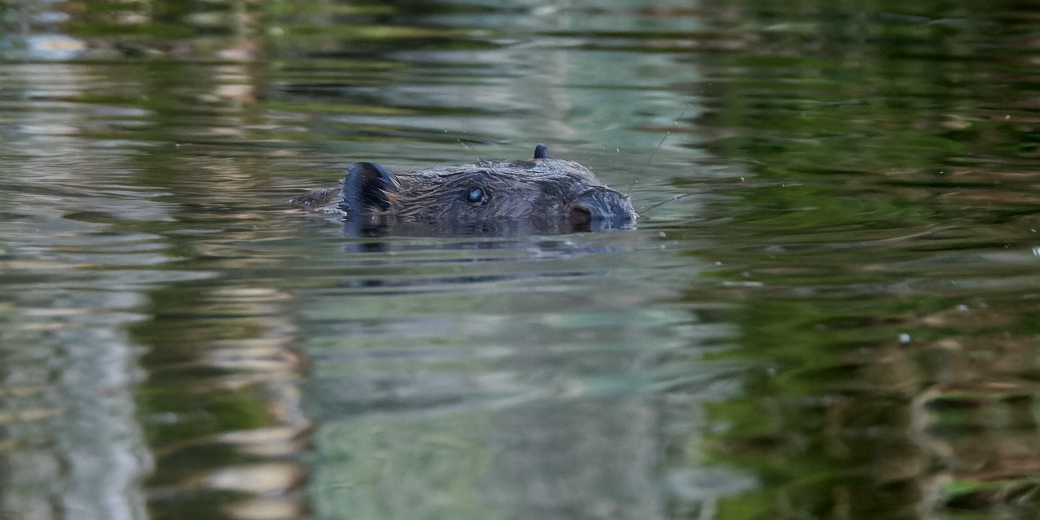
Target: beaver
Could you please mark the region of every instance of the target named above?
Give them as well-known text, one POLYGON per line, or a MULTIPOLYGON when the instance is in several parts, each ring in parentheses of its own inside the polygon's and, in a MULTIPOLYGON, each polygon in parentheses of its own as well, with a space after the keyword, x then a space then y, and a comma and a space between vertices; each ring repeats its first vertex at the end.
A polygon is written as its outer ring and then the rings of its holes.
POLYGON ((314 211, 346 214, 348 235, 384 235, 396 231, 414 234, 427 230, 432 234, 452 234, 482 232, 575 232, 633 227, 638 216, 627 195, 601 184, 592 172, 577 162, 549 158, 547 146, 538 144, 533 159, 501 162, 480 161, 475 164, 452 166, 394 174, 374 162, 361 162, 353 165, 344 179, 335 187, 316 190, 292 200, 314 211))

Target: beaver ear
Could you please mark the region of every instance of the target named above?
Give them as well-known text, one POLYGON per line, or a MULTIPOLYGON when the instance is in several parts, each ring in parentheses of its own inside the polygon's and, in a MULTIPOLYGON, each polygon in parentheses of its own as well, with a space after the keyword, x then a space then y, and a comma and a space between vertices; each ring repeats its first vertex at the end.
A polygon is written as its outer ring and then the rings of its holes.
POLYGON ((362 211, 376 207, 384 211, 388 210, 390 206, 390 197, 388 193, 397 193, 399 185, 394 175, 376 163, 362 162, 352 166, 345 179, 343 190, 344 202, 350 212, 362 211))
POLYGON ((543 144, 537 144, 534 155, 534 159, 549 159, 547 147, 543 144))

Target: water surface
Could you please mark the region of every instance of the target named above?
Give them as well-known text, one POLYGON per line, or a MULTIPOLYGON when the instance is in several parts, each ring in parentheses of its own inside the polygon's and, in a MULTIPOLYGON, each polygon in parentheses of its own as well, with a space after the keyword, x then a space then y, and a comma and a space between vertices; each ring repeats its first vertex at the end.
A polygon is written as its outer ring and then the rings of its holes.
POLYGON ((757 2, 595 2, 189 3, 155 0, 143 3, 3 3, 0 81, 0 516, 31 519, 564 518, 1029 518, 1036 513, 1040 455, 1037 420, 1039 241, 1036 11, 1025 4, 757 2), (581 161, 606 184, 631 194, 641 218, 635 230, 555 235, 349 238, 338 217, 308 214, 286 203, 291 196, 333 183, 353 161, 374 160, 393 170, 529 156, 540 141, 557 157, 581 161))

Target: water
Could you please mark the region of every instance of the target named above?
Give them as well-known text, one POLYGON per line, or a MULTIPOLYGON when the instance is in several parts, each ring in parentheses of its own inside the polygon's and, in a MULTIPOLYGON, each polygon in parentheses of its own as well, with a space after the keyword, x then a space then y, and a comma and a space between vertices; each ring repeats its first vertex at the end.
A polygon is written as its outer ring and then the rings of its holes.
POLYGON ((1040 262, 1035 8, 1025 4, 830 2, 515 2, 147 2, 129 3, 0 3, 0 517, 25 519, 580 518, 1032 518, 1037 512, 1040 463, 1037 404, 1040 262), (307 214, 285 203, 291 196, 333 183, 351 161, 375 160, 393 170, 528 156, 541 141, 557 156, 586 163, 606 184, 631 194, 641 218, 636 230, 547 236, 350 238, 335 218, 307 214))

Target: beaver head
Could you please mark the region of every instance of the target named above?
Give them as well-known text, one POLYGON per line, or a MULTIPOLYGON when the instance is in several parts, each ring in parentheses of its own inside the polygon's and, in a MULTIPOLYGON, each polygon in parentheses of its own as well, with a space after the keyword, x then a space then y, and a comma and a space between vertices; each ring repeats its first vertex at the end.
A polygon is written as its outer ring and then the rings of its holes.
POLYGON ((419 226, 430 226, 450 233, 476 229, 501 229, 512 224, 533 231, 581 231, 632 227, 637 217, 629 197, 600 183, 588 169, 576 162, 549 158, 545 145, 537 145, 533 160, 498 162, 483 161, 469 165, 453 166, 395 174, 372 161, 353 164, 339 190, 322 190, 296 200, 317 210, 345 212, 348 216, 348 231, 370 230, 374 228, 406 225, 413 234, 419 226))
POLYGON ((601 184, 587 168, 576 162, 549 158, 545 145, 537 145, 534 160, 503 162, 482 161, 472 165, 454 166, 394 174, 375 163, 363 162, 354 165, 344 180, 341 207, 353 219, 363 219, 375 215, 390 215, 409 221, 435 224, 445 222, 476 223, 499 220, 516 221, 526 220, 544 222, 562 218, 574 230, 617 228, 631 227, 637 217, 628 196, 601 184))

